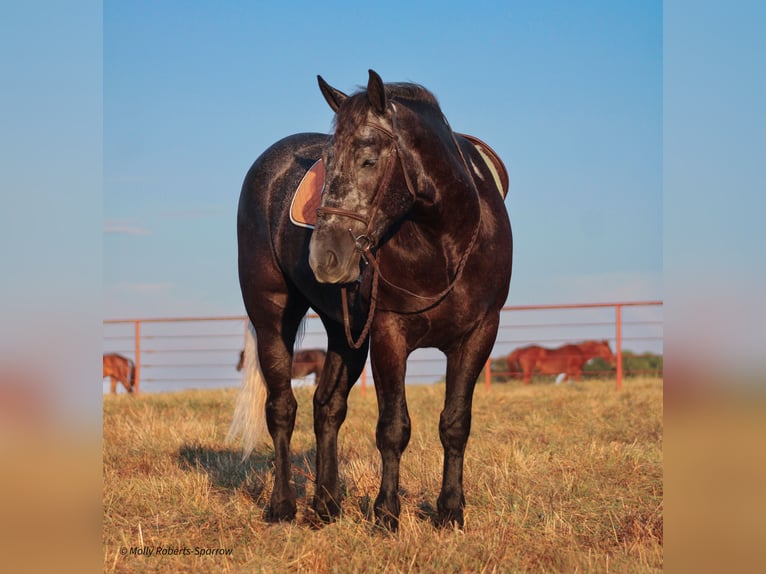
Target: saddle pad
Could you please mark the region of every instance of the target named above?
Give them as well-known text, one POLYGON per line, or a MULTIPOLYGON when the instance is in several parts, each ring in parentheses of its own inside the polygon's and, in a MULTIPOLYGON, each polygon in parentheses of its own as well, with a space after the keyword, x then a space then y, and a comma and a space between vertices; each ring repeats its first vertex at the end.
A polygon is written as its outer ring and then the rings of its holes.
MULTIPOLYGON (((325 171, 323 163, 319 158, 306 173, 299 184, 291 202, 290 213, 290 221, 297 226, 313 229, 315 227, 317 218, 316 211, 320 205, 325 179, 325 171)), ((497 188, 502 197, 506 197, 509 187, 509 178, 505 166, 492 148, 478 138, 464 134, 458 134, 472 143, 479 153, 491 173, 497 188)))
POLYGON ((479 153, 492 174, 496 186, 502 197, 506 198, 509 188, 509 177, 502 161, 493 149, 479 138, 465 134, 458 134, 472 143, 479 153))
POLYGON ((293 197, 290 209, 290 218, 293 224, 302 227, 313 229, 315 227, 317 217, 316 210, 320 206, 321 196, 324 188, 325 176, 325 171, 323 163, 319 158, 306 173, 302 179, 293 197))

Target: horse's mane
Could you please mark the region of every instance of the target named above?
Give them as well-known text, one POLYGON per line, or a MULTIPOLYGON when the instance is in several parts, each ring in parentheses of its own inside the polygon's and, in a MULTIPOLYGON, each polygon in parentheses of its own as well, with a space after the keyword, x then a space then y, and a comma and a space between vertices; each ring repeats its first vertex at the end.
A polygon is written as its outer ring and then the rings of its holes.
POLYGON ((408 100, 427 103, 437 108, 439 107, 437 99, 431 92, 421 85, 412 83, 390 83, 384 85, 387 97, 399 100, 408 100))
MULTIPOLYGON (((416 103, 422 103, 433 107, 441 115, 440 106, 435 96, 429 90, 418 84, 401 82, 403 83, 388 83, 384 84, 387 99, 397 101, 406 101, 416 103)), ((334 120, 334 127, 341 125, 357 125, 366 119, 366 115, 370 105, 366 96, 366 87, 361 87, 352 94, 336 116, 334 120)))

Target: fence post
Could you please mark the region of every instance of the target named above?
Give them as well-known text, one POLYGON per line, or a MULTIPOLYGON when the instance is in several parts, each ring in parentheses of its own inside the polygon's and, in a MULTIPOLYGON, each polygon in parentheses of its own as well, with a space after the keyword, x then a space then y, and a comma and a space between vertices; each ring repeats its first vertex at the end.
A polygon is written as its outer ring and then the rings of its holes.
POLYGON ((491 357, 488 357, 486 363, 484 373, 485 371, 484 383, 486 393, 489 392, 491 383, 491 357))
POLYGON ((138 395, 140 386, 140 368, 141 364, 140 345, 140 321, 136 319, 135 324, 135 350, 134 375, 135 379, 134 384, 134 394, 138 395))
POLYGON ((622 355, 621 314, 622 305, 618 304, 616 306, 616 380, 617 390, 621 390, 622 388, 623 369, 622 360, 622 355))

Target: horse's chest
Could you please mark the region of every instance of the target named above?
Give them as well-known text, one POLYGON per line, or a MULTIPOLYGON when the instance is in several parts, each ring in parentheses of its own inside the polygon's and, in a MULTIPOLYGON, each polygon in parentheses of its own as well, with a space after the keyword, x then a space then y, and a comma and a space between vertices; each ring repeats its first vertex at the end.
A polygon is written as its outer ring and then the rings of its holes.
POLYGON ((457 340, 461 339, 474 328, 480 315, 469 302, 447 296, 440 302, 415 313, 402 313, 387 311, 377 313, 373 332, 399 341, 409 349, 432 347, 443 349, 450 346, 457 340))

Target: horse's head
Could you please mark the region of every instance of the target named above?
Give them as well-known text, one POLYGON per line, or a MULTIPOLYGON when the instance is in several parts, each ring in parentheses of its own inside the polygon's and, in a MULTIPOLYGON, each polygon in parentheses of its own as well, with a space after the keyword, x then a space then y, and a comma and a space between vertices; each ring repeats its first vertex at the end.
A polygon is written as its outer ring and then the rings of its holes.
POLYGON ((315 228, 311 238, 309 263, 318 281, 326 283, 345 283, 357 280, 360 274, 360 259, 379 245, 387 230, 411 208, 415 197, 397 158, 396 110, 381 79, 374 71, 370 70, 367 89, 349 97, 318 77, 320 88, 329 105, 336 112, 334 136, 323 157, 326 174, 325 186, 315 228))
POLYGON ((614 366, 616 359, 612 352, 607 340, 603 340, 595 343, 594 346, 594 351, 595 355, 608 362, 610 364, 614 366))

